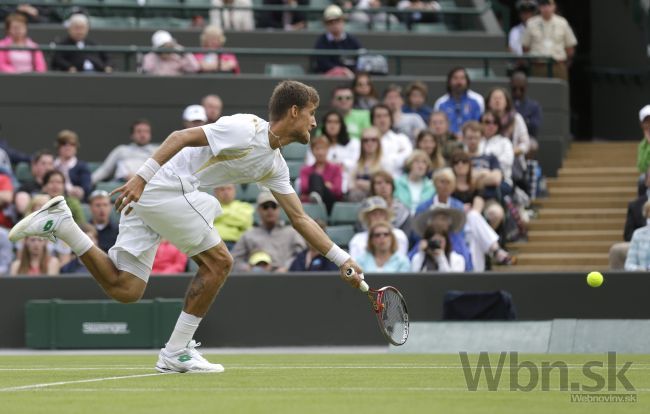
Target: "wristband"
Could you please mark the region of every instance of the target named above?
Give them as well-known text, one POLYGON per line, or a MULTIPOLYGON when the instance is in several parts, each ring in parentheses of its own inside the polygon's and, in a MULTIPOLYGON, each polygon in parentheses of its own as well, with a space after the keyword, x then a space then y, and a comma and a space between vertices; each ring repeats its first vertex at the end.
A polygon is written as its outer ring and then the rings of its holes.
POLYGON ((145 162, 139 169, 136 173, 139 176, 147 183, 150 181, 160 168, 160 165, 152 158, 148 158, 145 162))
POLYGON ((335 244, 331 248, 327 253, 325 257, 334 263, 340 268, 345 262, 352 257, 346 252, 335 244))

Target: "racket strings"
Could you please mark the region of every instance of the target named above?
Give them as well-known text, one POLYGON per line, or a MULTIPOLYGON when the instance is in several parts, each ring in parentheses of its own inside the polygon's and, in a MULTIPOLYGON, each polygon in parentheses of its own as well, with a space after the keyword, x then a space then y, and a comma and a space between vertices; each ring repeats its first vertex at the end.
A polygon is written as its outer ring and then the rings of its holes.
POLYGON ((404 343, 408 334, 408 318, 406 306, 401 296, 397 293, 391 290, 386 290, 382 296, 381 301, 382 309, 381 316, 385 331, 390 337, 393 343, 399 344, 404 343))

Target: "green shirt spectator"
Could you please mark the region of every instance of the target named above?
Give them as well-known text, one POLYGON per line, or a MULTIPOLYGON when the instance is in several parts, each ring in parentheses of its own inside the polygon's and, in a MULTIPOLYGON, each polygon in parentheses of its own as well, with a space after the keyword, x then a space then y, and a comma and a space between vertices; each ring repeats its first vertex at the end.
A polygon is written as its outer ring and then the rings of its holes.
POLYGON ((221 237, 229 248, 232 248, 236 242, 240 239, 243 233, 252 227, 254 209, 252 205, 235 199, 236 189, 234 185, 230 184, 223 186, 217 187, 214 192, 221 205, 223 212, 214 221, 214 225, 221 237))
POLYGON ((637 167, 640 173, 645 174, 650 164, 650 105, 646 105, 640 110, 639 117, 644 136, 641 142, 639 143, 637 159, 637 167))
POLYGON ((332 94, 331 107, 337 111, 343 116, 349 136, 353 139, 360 139, 363 130, 371 126, 370 115, 370 111, 363 109, 353 109, 354 95, 352 89, 348 86, 340 86, 335 88, 332 94))

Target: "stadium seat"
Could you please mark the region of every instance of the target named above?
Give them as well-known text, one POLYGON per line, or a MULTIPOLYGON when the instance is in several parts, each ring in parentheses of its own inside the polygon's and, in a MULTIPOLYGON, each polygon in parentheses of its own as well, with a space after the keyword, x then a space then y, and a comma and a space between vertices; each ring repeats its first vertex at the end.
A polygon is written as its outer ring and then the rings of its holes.
POLYGON ((496 74, 492 68, 488 68, 488 75, 486 76, 484 68, 466 68, 466 70, 470 78, 471 79, 496 77, 496 74))
POLYGON ((282 153, 285 160, 289 160, 304 161, 307 151, 308 146, 302 144, 294 143, 286 146, 282 148, 282 153))
POLYGON ((412 31, 416 33, 445 33, 449 31, 444 23, 422 23, 418 24, 414 24, 412 27, 412 31))
POLYGON ((158 5, 167 6, 181 6, 181 0, 147 0, 146 3, 147 6, 160 6, 158 5))
POLYGON ((300 76, 305 74, 305 70, 301 65, 297 64, 273 64, 269 63, 265 65, 265 74, 272 77, 289 77, 300 76))
POLYGON ((331 226, 327 227, 326 231, 328 235, 332 240, 336 244, 340 247, 344 248, 348 247, 349 242, 355 233, 353 225, 342 225, 340 226, 331 226))
POLYGON ((387 32, 385 31, 394 32, 404 32, 408 31, 408 30, 405 24, 401 23, 391 23, 389 27, 385 22, 375 22, 377 23, 373 23, 372 28, 373 31, 378 31, 387 32))
POLYGON ((299 161, 287 161, 287 164, 289 168, 290 178, 292 181, 299 177, 301 167, 303 166, 303 161, 301 160, 299 161))
POLYGON ((136 26, 140 28, 162 29, 179 28, 191 28, 191 23, 190 19, 175 18, 169 17, 148 17, 146 18, 141 18, 137 19, 136 26))
POLYGON ((102 162, 87 162, 87 164, 91 173, 92 173, 98 169, 101 166, 102 162))
POLYGON ((86 220, 90 220, 91 216, 91 212, 90 207, 88 203, 81 203, 81 207, 85 216, 86 220))
POLYGON ((303 203, 303 207, 306 213, 310 217, 315 220, 320 219, 326 222, 328 217, 327 212, 323 206, 319 204, 311 203, 303 203))
POLYGON ((33 179, 31 172, 30 164, 26 162, 21 162, 16 165, 15 170, 15 175, 17 180, 22 183, 32 181, 33 179))
POLYGON ((136 26, 136 19, 132 17, 105 17, 89 16, 90 23, 90 27, 94 29, 101 28, 132 28, 136 26))
POLYGON ((191 273, 195 273, 198 271, 199 267, 197 263, 193 260, 190 258, 188 258, 187 265, 185 271, 191 273))
POLYGON ((185 0, 184 3, 185 5, 190 6, 200 6, 211 7, 211 0, 185 0))
POLYGON ((237 189, 238 198, 239 200, 251 203, 255 203, 260 190, 256 183, 246 184, 245 189, 243 186, 237 189))
POLYGON ((329 224, 334 225, 349 224, 353 225, 357 221, 358 211, 361 203, 347 202, 336 202, 333 206, 329 219, 329 224))

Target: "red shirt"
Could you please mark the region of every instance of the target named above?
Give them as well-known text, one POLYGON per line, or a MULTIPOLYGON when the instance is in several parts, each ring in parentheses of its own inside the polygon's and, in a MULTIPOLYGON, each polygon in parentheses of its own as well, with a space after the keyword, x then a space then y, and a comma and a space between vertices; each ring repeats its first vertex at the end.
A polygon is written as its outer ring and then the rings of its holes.
MULTIPOLYGON (((342 171, 340 166, 333 163, 327 162, 323 171, 320 175, 322 176, 325 183, 331 183, 331 187, 330 190, 335 198, 339 201, 342 197, 342 171)), ((309 192, 309 178, 312 173, 316 172, 315 164, 310 166, 303 166, 300 171, 300 179, 301 195, 308 198, 309 192)))
MULTIPOLYGON (((0 191, 13 191, 14 189, 12 182, 9 176, 4 174, 0 174, 0 191)), ((4 215, 4 213, 0 208, 0 227, 12 228, 13 224, 12 220, 4 215)))
POLYGON ((173 274, 185 272, 188 257, 184 254, 168 241, 164 240, 159 246, 155 257, 152 269, 152 274, 173 274))

